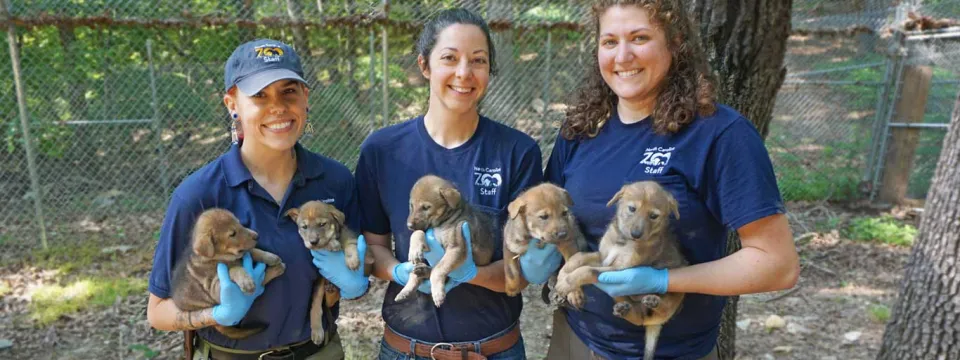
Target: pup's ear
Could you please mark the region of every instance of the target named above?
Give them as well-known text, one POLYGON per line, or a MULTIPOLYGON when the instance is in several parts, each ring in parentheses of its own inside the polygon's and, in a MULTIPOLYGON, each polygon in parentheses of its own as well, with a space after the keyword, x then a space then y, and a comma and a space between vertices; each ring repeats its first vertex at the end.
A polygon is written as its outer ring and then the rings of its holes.
POLYGON ((450 187, 442 187, 439 189, 439 193, 442 199, 446 202, 449 207, 453 208, 457 207, 461 200, 461 196, 459 192, 455 189, 450 187))
POLYGON ((562 192, 563 197, 567 203, 566 205, 569 207, 573 206, 575 204, 574 203, 571 196, 570 195, 565 189, 561 188, 560 187, 561 194, 562 192))
POLYGON ((626 187, 623 187, 611 198, 607 204, 607 208, 615 204, 621 199, 624 194, 626 187))
POLYGON ((526 205, 526 201, 521 198, 517 198, 508 205, 508 211, 510 219, 515 219, 520 213, 524 212, 526 205))
POLYGON ((676 219, 680 218, 678 207, 678 203, 674 197, 668 193, 667 200, 668 198, 668 207, 669 209, 673 214, 676 219))
POLYGON ((345 214, 337 209, 335 208, 334 208, 330 210, 330 213, 333 218, 337 224, 341 227, 345 225, 345 214))
POLYGON ((212 258, 215 254, 215 242, 213 230, 209 229, 208 231, 198 232, 194 238, 193 249, 195 254, 205 258, 212 258))
POLYGON ((297 208, 291 208, 284 214, 287 216, 291 217, 295 222, 298 220, 299 214, 299 209, 297 208))

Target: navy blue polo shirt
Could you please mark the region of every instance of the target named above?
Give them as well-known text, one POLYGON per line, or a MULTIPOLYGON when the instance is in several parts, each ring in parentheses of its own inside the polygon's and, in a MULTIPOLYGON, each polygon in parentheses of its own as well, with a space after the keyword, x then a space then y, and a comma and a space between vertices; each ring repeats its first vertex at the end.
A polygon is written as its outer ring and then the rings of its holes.
MULTIPOLYGON (((649 118, 634 124, 624 124, 614 114, 595 138, 567 140, 559 136, 546 168, 546 180, 560 185, 568 190, 574 202, 573 210, 593 252, 598 250, 598 243, 616 209, 605 205, 624 184, 645 180, 657 181, 678 200, 680 218, 673 222, 673 229, 689 262, 695 264, 717 260, 725 255, 727 232, 764 217, 785 212, 770 159, 761 137, 752 124, 731 108, 719 104, 713 116, 699 117, 675 135, 654 134, 649 118)), ((583 288, 588 301, 581 311, 564 308, 570 327, 591 349, 611 359, 641 359, 644 347, 644 329, 612 315, 613 299, 592 285, 583 288)), ((688 293, 679 312, 663 328, 656 351, 657 359, 697 359, 709 353, 716 344, 725 297, 688 293)))
MULTIPOLYGON (((500 227, 506 218, 506 206, 523 190, 542 181, 541 152, 535 141, 526 134, 481 116, 476 132, 467 142, 453 149, 447 149, 439 145, 427 134, 423 116, 373 132, 363 143, 356 171, 363 230, 378 234, 393 234, 396 259, 403 262, 408 260, 410 230, 405 226, 409 210, 409 193, 415 182, 424 175, 434 174, 453 182, 465 200, 479 209, 497 217, 500 227)), ((395 302, 394 298, 403 287, 392 281, 386 291, 382 312, 386 324, 401 334, 426 342, 456 342, 480 340, 507 328, 519 319, 523 299, 470 284, 460 284, 449 292, 441 308, 437 309, 429 295, 421 293, 402 302, 395 302)), ((493 261, 502 259, 502 242, 498 235, 493 261)))
MULTIPOLYGON (((259 233, 257 248, 279 255, 287 267, 284 274, 268 283, 263 294, 256 299, 240 326, 247 322, 269 324, 265 331, 241 340, 229 339, 210 327, 198 330, 200 336, 215 344, 235 349, 260 350, 306 340, 310 337, 309 312, 313 285, 319 274, 312 262, 312 258, 299 236, 296 224, 284 214, 288 209, 298 207, 309 200, 319 200, 332 204, 346 215, 347 226, 355 230, 360 228, 355 183, 349 170, 341 163, 309 151, 298 144, 294 147, 297 155, 297 168, 283 200, 278 204, 265 189, 256 182, 242 161, 239 147, 235 144, 227 152, 187 177, 174 191, 161 228, 160 239, 155 251, 153 268, 149 281, 149 292, 161 298, 169 298, 172 293, 171 278, 175 263, 189 243, 192 229, 196 219, 203 210, 215 207, 231 210, 242 224, 259 233)), ((339 304, 334 306, 332 313, 335 319, 339 311, 339 304)), ((330 324, 324 318, 324 328, 329 330, 330 324)))

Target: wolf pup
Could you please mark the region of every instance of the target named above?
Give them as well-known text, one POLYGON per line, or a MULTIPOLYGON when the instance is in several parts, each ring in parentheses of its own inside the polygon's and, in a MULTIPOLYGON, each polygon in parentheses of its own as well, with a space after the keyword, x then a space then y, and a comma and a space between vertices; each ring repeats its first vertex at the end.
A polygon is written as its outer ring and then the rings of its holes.
MULTIPOLYGON (((510 296, 517 296, 527 284, 522 274, 518 256, 525 253, 532 238, 541 240, 535 245, 542 249, 547 243, 556 245, 564 260, 568 261, 574 254, 587 248, 586 242, 569 208, 573 205, 573 201, 565 190, 553 184, 543 183, 526 190, 508 205, 509 218, 504 226, 503 244, 505 265, 506 293, 510 296)), ((542 293, 545 302, 548 302, 550 285, 556 281, 555 274, 543 288, 542 293)))
MULTIPOLYGON (((309 201, 296 208, 289 209, 285 214, 293 219, 297 224, 299 233, 306 247, 311 250, 343 251, 347 267, 355 271, 361 265, 357 246, 358 236, 345 225, 345 215, 333 206, 319 201, 309 201)), ((311 332, 311 340, 318 345, 323 344, 325 336, 322 324, 324 306, 333 306, 340 298, 339 289, 323 277, 319 277, 315 284, 313 292, 310 312, 311 332)))
MULTIPOLYGON (((254 262, 263 262, 267 267, 263 282, 264 286, 284 272, 285 265, 279 256, 256 248, 257 233, 242 226, 237 218, 229 211, 217 208, 204 211, 198 218, 193 229, 191 246, 186 249, 174 268, 172 298, 177 307, 184 311, 194 311, 208 308, 220 304, 220 285, 217 273, 217 264, 222 262, 228 266, 231 280, 235 282, 243 292, 250 294, 255 291, 255 282, 242 266, 242 256, 249 251, 254 262)), ((244 328, 213 325, 219 332, 230 338, 239 339, 253 335, 265 329, 263 325, 256 325, 244 328)))
POLYGON ((491 263, 494 250, 494 219, 489 215, 473 208, 470 204, 463 200, 460 193, 451 182, 434 175, 426 175, 418 180, 411 189, 410 200, 410 211, 407 220, 407 228, 414 231, 410 239, 410 248, 408 258, 415 265, 405 286, 395 298, 395 301, 402 301, 415 291, 422 281, 428 277, 431 283, 431 294, 437 308, 442 305, 446 294, 444 290, 445 281, 449 273, 461 265, 467 259, 467 251, 471 251, 474 263, 479 267, 491 263), (433 228, 436 239, 440 242, 444 250, 444 254, 440 261, 431 269, 422 255, 429 250, 424 232, 429 228, 433 228), (466 249, 466 240, 462 233, 461 227, 464 222, 469 224, 471 239, 471 249, 466 249))
MULTIPOLYGON (((640 266, 647 266, 660 269, 682 267, 688 265, 670 228, 670 213, 679 218, 678 204, 672 195, 654 181, 642 181, 626 185, 609 201, 608 206, 617 205, 616 214, 600 241, 599 252, 577 254, 562 268, 558 277, 556 291, 567 296, 569 303, 579 308, 584 300, 580 286, 597 283, 600 272, 619 270, 640 266)), ((667 293, 662 295, 647 294, 614 298, 613 313, 633 324, 646 327, 645 359, 652 359, 662 326, 679 310, 684 297, 684 293, 667 293)))

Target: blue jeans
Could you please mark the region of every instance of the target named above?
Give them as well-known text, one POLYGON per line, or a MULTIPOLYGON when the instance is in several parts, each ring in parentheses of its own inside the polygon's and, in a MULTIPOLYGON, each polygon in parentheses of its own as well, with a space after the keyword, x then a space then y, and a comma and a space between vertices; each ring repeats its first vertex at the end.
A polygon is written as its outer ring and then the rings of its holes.
MULTIPOLYGON (((382 338, 378 360, 432 360, 428 357, 424 357, 409 355, 412 349, 396 349, 388 345, 382 338)), ((505 351, 487 356, 487 360, 526 360, 524 343, 522 334, 517 343, 513 346, 505 351)), ((464 343, 454 343, 454 345, 477 344, 502 336, 512 330, 511 327, 489 337, 476 342, 464 343)), ((400 335, 408 340, 414 341, 416 340, 400 335)), ((433 345, 432 343, 420 342, 422 344, 433 345)))

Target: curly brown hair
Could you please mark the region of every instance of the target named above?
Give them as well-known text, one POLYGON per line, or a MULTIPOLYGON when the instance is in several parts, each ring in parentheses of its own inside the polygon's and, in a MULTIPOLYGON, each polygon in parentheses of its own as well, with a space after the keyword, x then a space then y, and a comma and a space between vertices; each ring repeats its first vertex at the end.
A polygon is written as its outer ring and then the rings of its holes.
MULTIPOLYGON (((654 24, 663 28, 672 57, 672 61, 657 98, 652 116, 654 131, 659 134, 675 133, 694 120, 696 112, 703 116, 714 114, 716 97, 711 73, 699 39, 681 1, 677 0, 599 0, 592 8, 590 18, 593 25, 592 41, 595 42, 600 27, 599 18, 609 8, 615 6, 637 6, 646 11, 654 24)), ((568 140, 583 137, 595 137, 616 108, 618 97, 602 78, 596 56, 591 57, 583 84, 574 93, 573 108, 567 113, 566 121, 561 129, 561 135, 568 140)))

